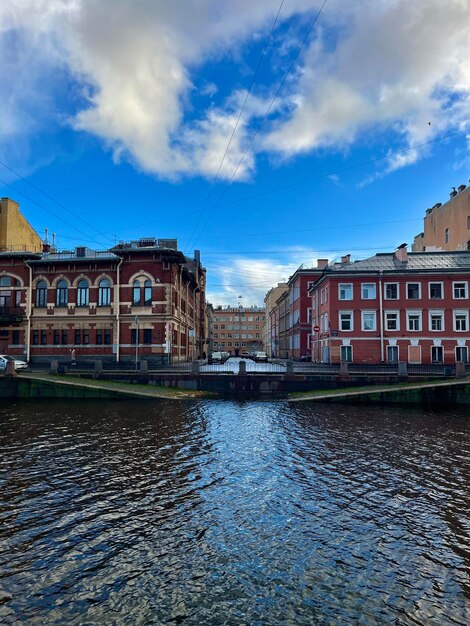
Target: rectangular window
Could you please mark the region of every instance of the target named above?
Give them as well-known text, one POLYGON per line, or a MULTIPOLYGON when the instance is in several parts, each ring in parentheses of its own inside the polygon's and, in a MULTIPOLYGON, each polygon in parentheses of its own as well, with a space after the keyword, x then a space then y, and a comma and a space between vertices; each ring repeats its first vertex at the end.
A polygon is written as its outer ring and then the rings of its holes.
POLYGON ((387 346, 387 362, 392 363, 397 363, 399 359, 399 351, 398 346, 389 346, 391 345, 387 346))
POLYGON ((429 330, 435 332, 444 330, 443 317, 443 313, 436 311, 430 311, 429 316, 429 330))
POLYGON ((74 336, 75 338, 75 345, 80 345, 81 343, 81 331, 79 330, 75 330, 74 336))
POLYGON ((449 241, 449 228, 446 228, 445 231, 445 243, 448 243, 449 241))
POLYGON ((422 326, 421 325, 421 312, 407 312, 407 327, 408 331, 421 331, 422 326))
POLYGON ((55 345, 59 345, 60 343, 60 331, 58 330, 54 330, 53 335, 53 344, 55 345))
POLYGON ((82 340, 83 345, 89 345, 89 330, 84 328, 82 336, 83 342, 82 340))
POLYGON ((101 329, 97 329, 96 332, 96 344, 98 345, 102 345, 103 343, 103 332, 101 329))
POLYGON ((339 284, 339 300, 352 300, 353 298, 353 289, 352 284, 348 283, 350 284, 339 284))
POLYGON ((35 330, 33 332, 33 345, 39 345, 39 331, 35 330))
POLYGON ((61 337, 61 344, 64 345, 68 345, 68 331, 66 330, 62 330, 61 337))
POLYGON ((364 283, 361 285, 362 293, 362 299, 369 300, 375 299, 376 297, 376 285, 373 283, 364 283))
POLYGON ((18 330, 13 330, 12 335, 12 344, 15 345, 19 345, 20 343, 20 331, 18 330))
POLYGON ((152 329, 144 329, 143 332, 143 344, 152 344, 152 329))
POLYGON ((407 283, 407 299, 415 300, 421 298, 421 284, 419 283, 407 283))
POLYGON ((104 334, 104 341, 105 345, 111 345, 111 330, 109 329, 105 329, 104 334))
POLYGON ((468 312, 454 312, 454 331, 459 332, 464 332, 468 330, 468 312))
POLYGON ((399 297, 399 287, 398 283, 386 283, 385 286, 385 299, 390 300, 397 300, 399 297))
POLYGON ((362 325, 362 331, 376 331, 376 312, 369 312, 361 311, 362 325))
POLYGON ((443 297, 443 284, 441 283, 429 283, 429 298, 432 299, 442 299, 443 297))
POLYGON ((352 346, 344 346, 344 345, 340 347, 340 355, 341 361, 351 363, 352 361, 352 346))
POLYGON ((312 322, 312 310, 313 309, 309 308, 307 310, 307 322, 310 323, 312 322))
POLYGON ((353 316, 352 312, 340 312, 339 317, 339 326, 341 331, 352 331, 353 329, 353 316))
POLYGON ((467 363, 468 361, 468 349, 466 346, 460 347, 461 346, 457 347, 456 348, 456 362, 462 362, 467 363))
POLYGON ((385 311, 385 330, 390 331, 399 331, 400 329, 399 316, 399 312, 395 312, 385 311))
POLYGON ((328 287, 325 287, 325 303, 329 302, 328 301, 328 287))
POLYGON ((47 345, 47 332, 46 330, 42 330, 41 333, 41 345, 47 345))
POLYGON ((456 299, 466 299, 467 297, 467 282, 454 282, 453 285, 453 298, 456 299))
POLYGON ((444 362, 443 350, 443 346, 432 346, 431 349, 431 360, 433 364, 440 364, 444 362))

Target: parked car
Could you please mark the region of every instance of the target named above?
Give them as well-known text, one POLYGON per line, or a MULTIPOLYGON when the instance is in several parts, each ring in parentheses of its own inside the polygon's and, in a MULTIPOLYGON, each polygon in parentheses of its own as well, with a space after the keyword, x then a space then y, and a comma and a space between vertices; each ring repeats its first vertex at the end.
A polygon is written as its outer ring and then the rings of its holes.
POLYGON ((242 351, 241 356, 243 358, 253 358, 253 354, 247 351, 242 351))
POLYGON ((254 353, 252 358, 257 362, 267 362, 268 360, 268 356, 266 352, 258 351, 254 353))
POLYGON ((22 370, 27 368, 28 367, 28 363, 27 362, 8 355, 0 355, 0 370, 5 370, 7 366, 7 362, 9 361, 13 361, 15 365, 15 369, 18 370, 22 370))
POLYGON ((225 352, 213 352, 210 356, 208 360, 209 364, 224 363, 230 357, 229 353, 225 352))

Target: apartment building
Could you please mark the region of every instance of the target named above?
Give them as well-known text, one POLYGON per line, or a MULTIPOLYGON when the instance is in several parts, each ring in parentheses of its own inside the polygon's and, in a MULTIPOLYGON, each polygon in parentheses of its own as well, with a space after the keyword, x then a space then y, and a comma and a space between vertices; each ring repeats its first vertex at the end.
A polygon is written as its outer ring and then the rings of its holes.
POLYGON ((448 201, 443 204, 439 202, 432 207, 427 209, 424 219, 424 230, 415 237, 412 247, 412 252, 446 250, 470 250, 470 188, 463 184, 457 188, 453 188, 448 201))
POLYGON ((393 253, 383 253, 352 263, 349 256, 327 265, 309 290, 312 298, 312 361, 337 363, 341 361, 376 364, 384 362, 433 363, 451 364, 460 361, 468 362, 470 342, 469 314, 470 310, 470 251, 441 252, 408 252, 404 243, 393 253))
POLYGON ((0 255, 0 352, 23 356, 28 360, 69 359, 73 349, 77 359, 95 358, 118 361, 140 358, 182 361, 200 357, 206 348, 204 327, 206 271, 201 264, 199 250, 190 259, 177 249, 177 240, 147 238, 118 244, 110 250, 98 251, 83 247, 59 252, 44 243, 42 252, 4 248, 0 255))
POLYGON ((265 307, 265 326, 264 341, 265 349, 269 356, 275 356, 278 348, 278 307, 276 306, 276 302, 280 296, 287 292, 288 288, 287 283, 278 283, 278 285, 270 290, 269 290, 264 299, 265 307))
POLYGON ((213 347, 214 351, 222 351, 229 352, 231 355, 238 356, 245 352, 265 351, 264 343, 265 309, 256 306, 250 307, 226 307, 218 306, 214 308, 212 319, 213 323, 212 327, 213 347))

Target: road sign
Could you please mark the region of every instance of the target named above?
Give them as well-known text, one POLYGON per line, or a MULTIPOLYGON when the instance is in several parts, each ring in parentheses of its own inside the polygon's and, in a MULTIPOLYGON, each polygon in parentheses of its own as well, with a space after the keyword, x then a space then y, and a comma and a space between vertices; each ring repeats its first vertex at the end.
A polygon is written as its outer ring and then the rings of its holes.
POLYGON ((320 332, 320 327, 317 325, 316 324, 313 328, 314 332, 320 332))

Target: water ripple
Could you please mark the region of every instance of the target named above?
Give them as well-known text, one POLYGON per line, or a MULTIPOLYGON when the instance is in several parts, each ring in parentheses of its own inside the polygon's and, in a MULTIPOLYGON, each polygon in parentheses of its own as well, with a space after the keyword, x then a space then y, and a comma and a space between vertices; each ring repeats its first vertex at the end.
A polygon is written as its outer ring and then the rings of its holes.
POLYGON ((355 624, 438 625, 470 623, 470 424, 468 416, 457 412, 319 406, 292 406, 279 402, 202 402, 9 404, 0 409, 0 624, 71 624, 306 625, 355 624))

